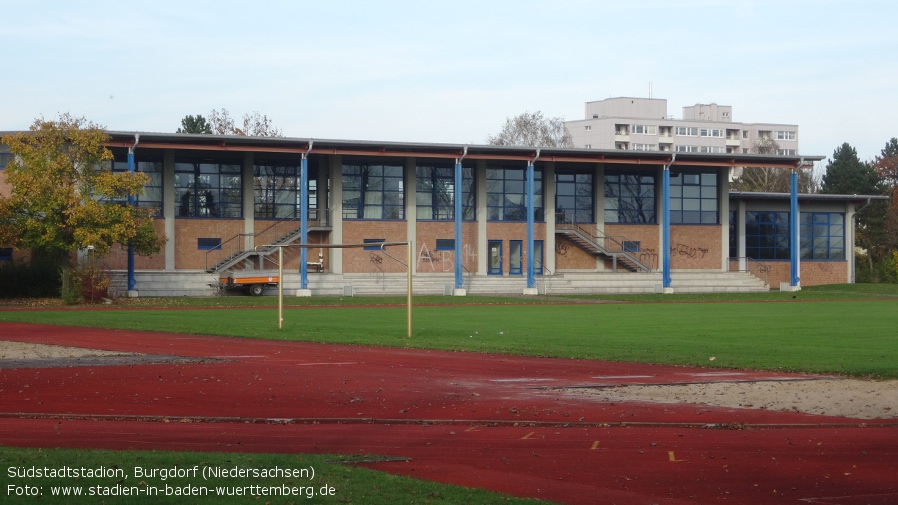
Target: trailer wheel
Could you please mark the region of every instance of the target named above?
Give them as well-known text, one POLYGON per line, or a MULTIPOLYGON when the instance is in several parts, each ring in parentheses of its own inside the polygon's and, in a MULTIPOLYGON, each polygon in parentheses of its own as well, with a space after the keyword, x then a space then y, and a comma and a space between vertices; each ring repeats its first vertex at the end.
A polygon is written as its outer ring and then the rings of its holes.
POLYGON ((261 284, 254 284, 250 286, 249 291, 252 296, 258 296, 262 294, 265 287, 261 284))

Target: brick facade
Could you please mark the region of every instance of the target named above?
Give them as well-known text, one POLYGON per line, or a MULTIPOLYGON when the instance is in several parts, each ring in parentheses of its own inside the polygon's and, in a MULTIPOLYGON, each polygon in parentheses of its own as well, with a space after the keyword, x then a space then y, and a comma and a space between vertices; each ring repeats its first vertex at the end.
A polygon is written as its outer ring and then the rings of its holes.
POLYGON ((684 225, 671 226, 671 269, 696 270, 706 269, 711 270, 720 270, 722 263, 722 230, 721 226, 703 225, 690 226, 684 225))
MULTIPOLYGON (((348 220, 343 222, 343 243, 349 244, 362 243, 367 239, 383 239, 387 241, 407 241, 407 223, 403 221, 353 220, 348 220)), ((343 250, 343 271, 347 273, 377 273, 382 271, 388 273, 402 273, 406 272, 406 267, 390 257, 382 251, 366 250, 359 248, 343 250)), ((392 247, 387 250, 390 256, 405 260, 407 253, 406 248, 392 247)))
MULTIPOLYGON (((424 221, 416 223, 415 254, 415 267, 417 274, 424 275, 431 273, 454 273, 455 263, 455 252, 447 250, 437 250, 437 239, 450 239, 454 241, 455 235, 454 222, 446 221, 424 221)), ((477 273, 477 256, 478 252, 477 229, 476 223, 462 223, 462 256, 463 271, 477 273)))
POLYGON ((207 268, 207 257, 209 264, 217 263, 216 258, 220 259, 242 247, 242 243, 238 244, 237 235, 244 232, 244 220, 224 219, 196 219, 182 218, 175 220, 175 235, 174 239, 175 259, 175 269, 180 270, 203 270, 207 268), (220 238, 222 242, 222 249, 214 251, 200 250, 198 244, 198 238, 220 238))
MULTIPOLYGON (((640 262, 654 269, 660 269, 660 259, 658 253, 660 249, 659 237, 660 231, 658 225, 635 225, 605 224, 605 236, 620 243, 627 241, 640 243, 638 252, 634 254, 640 262)), ((611 260, 607 260, 605 266, 606 270, 611 270, 612 266, 611 260)))

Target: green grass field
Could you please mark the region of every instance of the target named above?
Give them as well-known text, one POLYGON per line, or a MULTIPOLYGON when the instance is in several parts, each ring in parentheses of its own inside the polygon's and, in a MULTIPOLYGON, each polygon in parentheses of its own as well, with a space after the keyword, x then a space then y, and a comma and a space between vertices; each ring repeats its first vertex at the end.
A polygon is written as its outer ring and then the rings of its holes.
POLYGON ((439 349, 605 360, 841 374, 875 378, 898 379, 898 287, 886 285, 845 285, 806 289, 800 292, 716 295, 657 295, 554 297, 416 297, 413 338, 407 338, 404 298, 287 298, 283 329, 277 329, 276 298, 224 297, 204 299, 167 299, 123 300, 107 310, 75 310, 64 308, 0 312, 0 320, 271 339, 439 349))

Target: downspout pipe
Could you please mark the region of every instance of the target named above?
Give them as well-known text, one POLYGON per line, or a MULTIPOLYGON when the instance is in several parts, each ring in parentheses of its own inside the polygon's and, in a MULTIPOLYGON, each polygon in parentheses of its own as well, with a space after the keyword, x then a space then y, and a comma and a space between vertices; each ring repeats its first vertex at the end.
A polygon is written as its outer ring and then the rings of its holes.
POLYGON ((662 286, 665 290, 671 288, 671 273, 670 260, 671 250, 670 243, 671 239, 670 234, 670 168, 675 162, 677 153, 673 153, 669 162, 663 167, 662 188, 662 218, 663 222, 662 227, 662 286))
MULTIPOLYGON (((308 157, 313 147, 314 141, 310 140, 307 151, 302 154, 301 161, 300 185, 301 187, 300 224, 300 243, 304 244, 308 244, 308 222, 309 218, 308 189, 309 176, 308 171, 308 157)), ((302 247, 300 250, 300 268, 301 290, 308 290, 308 248, 302 247)))
POLYGON ((464 284, 463 275, 463 259, 462 229, 463 215, 463 196, 462 192, 463 184, 463 172, 462 163, 467 154, 468 147, 464 145, 461 155, 455 161, 454 184, 454 223, 455 239, 454 243, 455 263, 454 267, 455 287, 456 292, 460 294, 464 284))
POLYGON ((526 178, 527 208, 527 272, 527 287, 528 291, 536 288, 534 268, 534 228, 535 216, 534 177, 534 164, 540 156, 541 148, 537 148, 534 158, 528 162, 526 178))
MULTIPOLYGON (((127 278, 128 294, 136 293, 135 256, 134 248, 129 241, 127 252, 127 278)), ((134 144, 128 150, 127 162, 128 166, 128 172, 131 174, 135 173, 136 167, 134 152, 139 142, 140 134, 135 134, 134 144)), ((134 207, 136 203, 135 198, 133 194, 129 194, 127 199, 129 207, 134 207)))

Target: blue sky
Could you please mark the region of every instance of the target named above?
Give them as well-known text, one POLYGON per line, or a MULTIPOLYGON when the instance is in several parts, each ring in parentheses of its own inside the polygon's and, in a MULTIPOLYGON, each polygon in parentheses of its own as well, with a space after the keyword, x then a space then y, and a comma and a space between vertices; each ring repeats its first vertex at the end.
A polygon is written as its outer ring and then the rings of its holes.
POLYGON ((712 102, 732 106, 735 121, 798 124, 801 154, 829 156, 845 141, 856 148, 861 159, 873 159, 891 137, 898 136, 898 2, 883 0, 700 1, 696 0, 560 1, 254 1, 22 1, 0 0, 0 59, 2 63, 0 131, 26 129, 35 118, 69 112, 114 130, 174 132, 186 114, 208 115, 212 109, 227 108, 234 118, 255 110, 268 116, 288 136, 345 139, 469 143, 482 144, 502 127, 507 117, 538 109, 548 116, 583 119, 584 102, 622 96, 653 97, 668 99, 668 113, 679 117, 683 106, 712 102))

